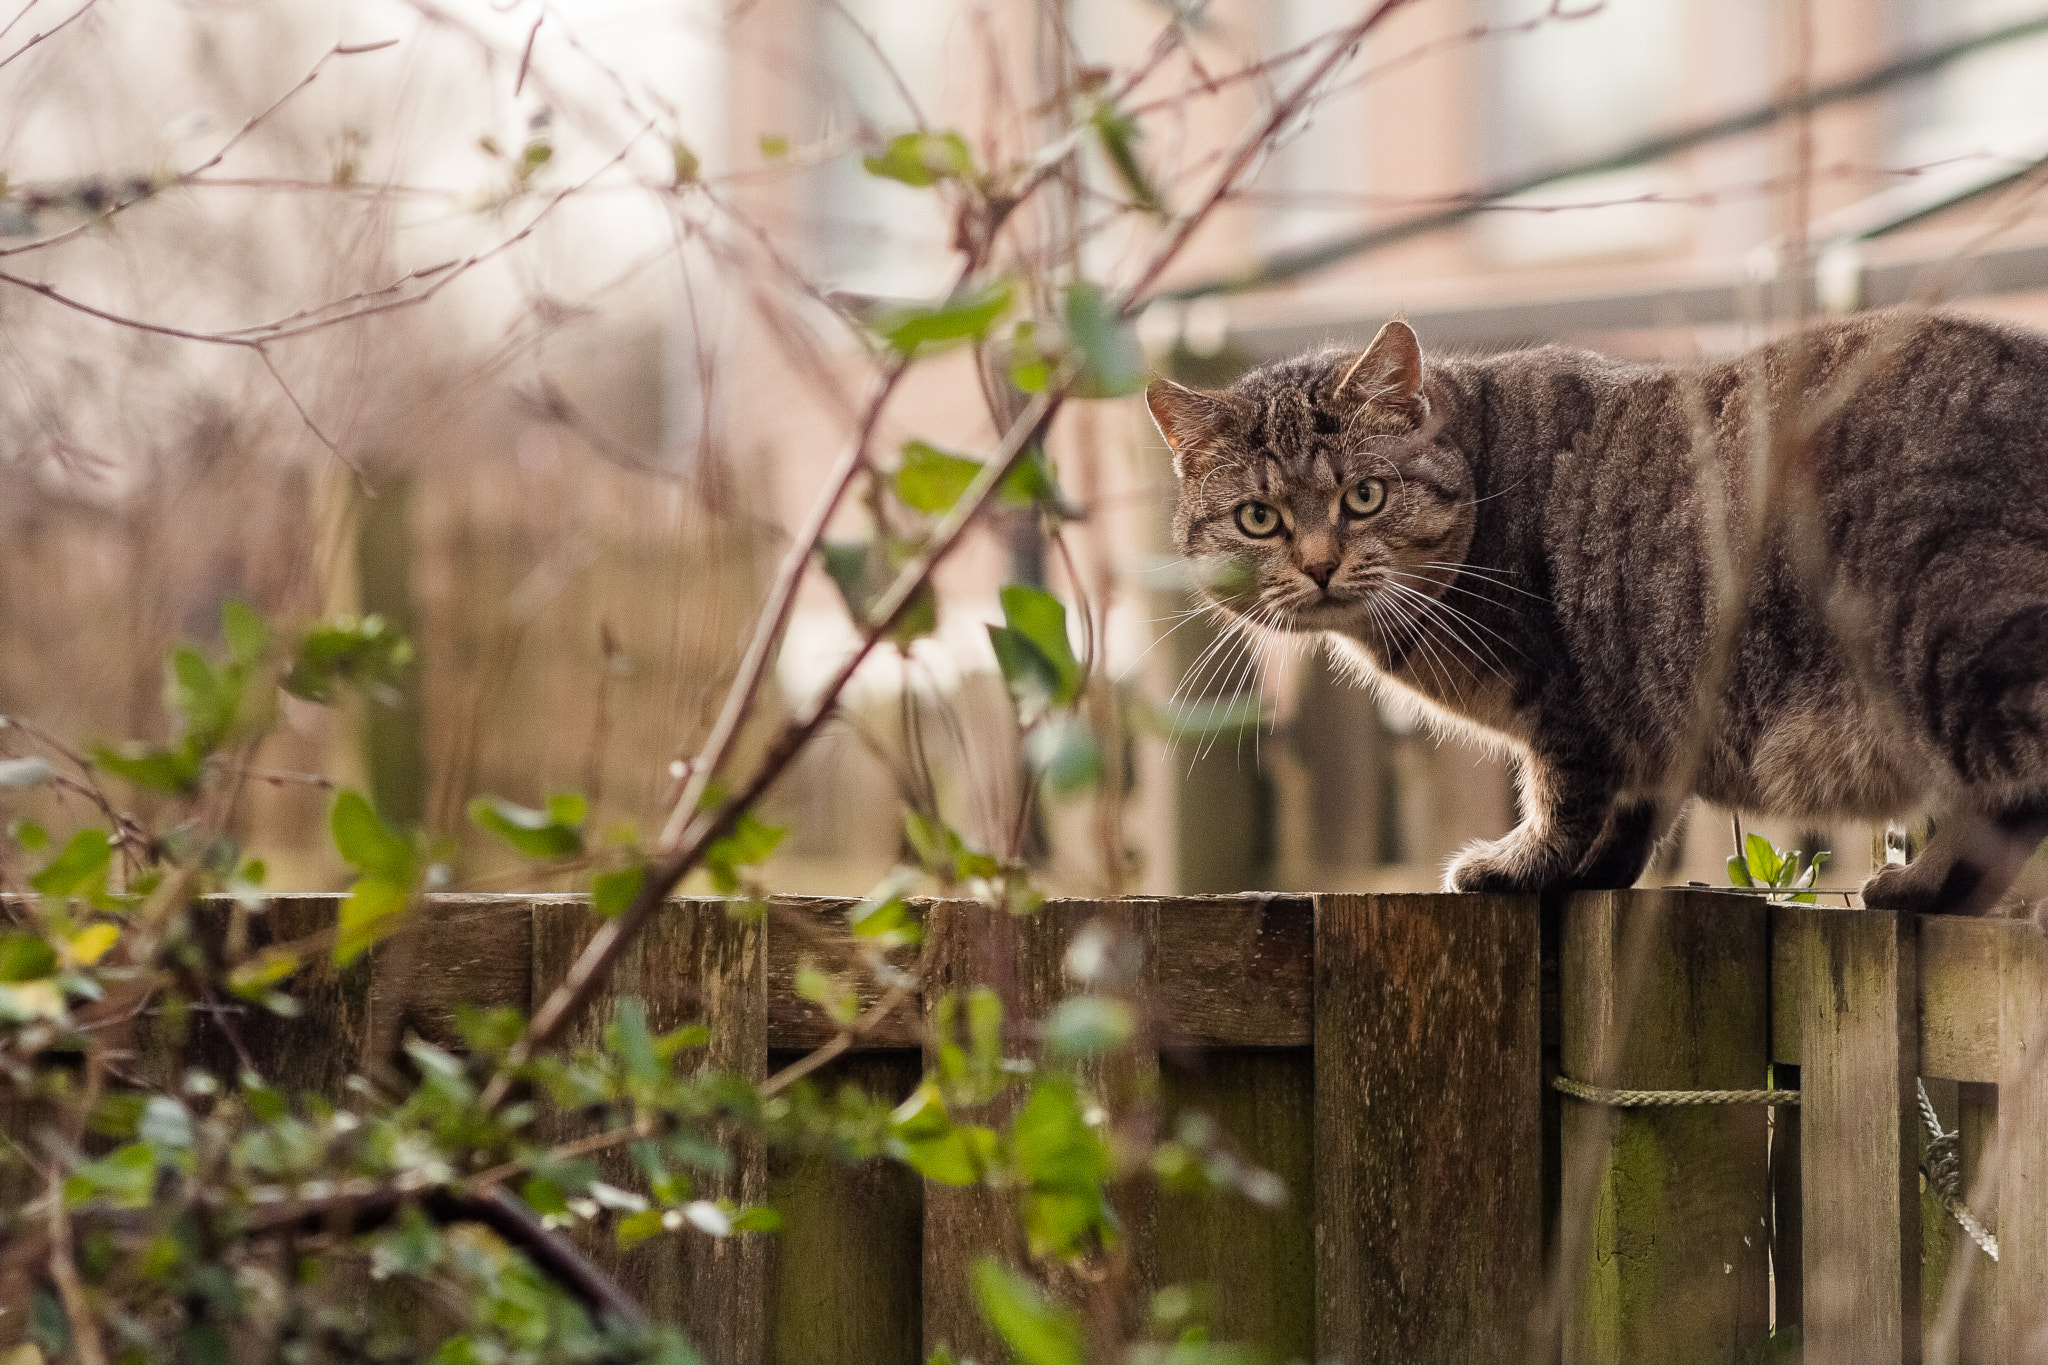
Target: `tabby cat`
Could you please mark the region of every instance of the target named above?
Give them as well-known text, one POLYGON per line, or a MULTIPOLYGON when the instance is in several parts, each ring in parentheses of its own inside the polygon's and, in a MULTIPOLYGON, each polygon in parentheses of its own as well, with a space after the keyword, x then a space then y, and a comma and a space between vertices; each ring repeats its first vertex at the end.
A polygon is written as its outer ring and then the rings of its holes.
POLYGON ((1481 359, 1423 353, 1409 324, 1390 321, 1364 352, 1328 350, 1261 367, 1221 392, 1157 382, 1146 395, 1179 479, 1174 535, 1216 606, 1246 629, 1318 636, 1368 684, 1408 699, 1441 729, 1495 741, 1518 757, 1524 819, 1507 837, 1467 848, 1447 866, 1447 890, 1516 892, 1630 886, 1691 795, 1745 811, 1814 819, 1900 820, 1932 811, 1937 831, 1921 856, 1864 884, 1869 906, 1965 914, 1991 910, 2048 829, 2048 339, 2010 325, 1893 311, 1830 322, 1726 362, 1694 365, 1630 363, 1556 345, 1481 359))

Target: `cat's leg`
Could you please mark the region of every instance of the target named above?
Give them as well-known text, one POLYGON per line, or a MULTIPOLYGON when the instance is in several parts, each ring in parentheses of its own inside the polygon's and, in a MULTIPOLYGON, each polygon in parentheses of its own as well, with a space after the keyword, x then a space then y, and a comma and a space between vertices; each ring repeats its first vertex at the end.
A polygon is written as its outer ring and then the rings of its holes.
POLYGON ((1569 886, 1576 890, 1617 889, 1630 887, 1641 877, 1655 849, 1671 825, 1672 804, 1652 796, 1634 795, 1620 798, 1612 803, 1598 838, 1571 875, 1569 886))
MULTIPOLYGON (((1467 846, 1446 868, 1445 890, 1457 892, 1530 892, 1570 888, 1579 884, 1575 875, 1601 841, 1620 782, 1610 766, 1594 755, 1567 750, 1551 755, 1532 751, 1521 767, 1522 823, 1502 839, 1467 846)), ((1633 840, 1617 840, 1617 852, 1623 843, 1633 853, 1633 840)))
POLYGON ((2036 799, 1992 813, 1962 807, 1937 813, 1934 835, 1918 857, 1906 865, 1888 868, 1868 880, 1861 889, 1865 905, 1873 908, 1921 913, 1976 915, 1990 912, 2048 832, 2048 799, 2036 799))

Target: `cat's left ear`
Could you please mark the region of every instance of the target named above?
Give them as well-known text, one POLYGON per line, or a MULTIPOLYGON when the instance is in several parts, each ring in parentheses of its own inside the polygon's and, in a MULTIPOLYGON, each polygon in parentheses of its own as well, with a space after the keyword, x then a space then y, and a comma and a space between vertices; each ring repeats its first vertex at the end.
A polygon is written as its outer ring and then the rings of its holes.
POLYGON ((1203 447, 1219 431, 1229 411, 1228 401, 1223 395, 1192 388, 1163 378, 1149 386, 1145 395, 1148 410, 1173 454, 1172 462, 1176 476, 1186 477, 1191 463, 1199 459, 1203 447))
POLYGON ((1371 344, 1342 373, 1332 396, 1384 406, 1407 408, 1420 417, 1428 407, 1423 395, 1424 363, 1417 334, 1407 322, 1397 317, 1383 325, 1371 344))

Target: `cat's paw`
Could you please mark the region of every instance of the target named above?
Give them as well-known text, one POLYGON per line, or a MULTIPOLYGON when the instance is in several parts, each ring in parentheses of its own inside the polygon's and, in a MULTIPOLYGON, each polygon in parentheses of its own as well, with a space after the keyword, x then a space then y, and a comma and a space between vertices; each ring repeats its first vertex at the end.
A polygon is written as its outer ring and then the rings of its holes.
POLYGON ((1924 864, 1914 863, 1889 867, 1868 879, 1861 887, 1861 897, 1866 908, 1917 913, 1932 911, 1941 887, 1935 880, 1924 875, 1924 864), (1914 876, 1915 870, 1922 870, 1922 875, 1914 876))
POLYGON ((1474 843, 1453 859, 1445 871, 1444 888, 1448 891, 1468 894, 1541 892, 1565 881, 1573 862, 1556 850, 1512 835, 1498 841, 1474 843))

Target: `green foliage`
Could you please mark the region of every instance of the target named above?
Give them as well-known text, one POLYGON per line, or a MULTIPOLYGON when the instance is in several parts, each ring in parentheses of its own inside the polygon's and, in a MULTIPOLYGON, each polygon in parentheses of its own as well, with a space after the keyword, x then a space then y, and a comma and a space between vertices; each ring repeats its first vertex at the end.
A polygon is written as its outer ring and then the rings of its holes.
POLYGON ((977 1261, 970 1277, 978 1309, 1021 1365, 1083 1365, 1085 1354, 1082 1321, 1079 1312, 1054 1305, 1032 1279, 991 1256, 977 1261))
MULTIPOLYGON (((819 548, 822 562, 857 625, 866 628, 872 627, 871 609, 886 590, 898 569, 915 557, 921 547, 914 542, 893 539, 887 542, 826 542, 819 548)), ((932 632, 937 626, 937 597, 927 583, 913 597, 889 633, 889 639, 903 647, 932 632)))
POLYGON ((788 832, 787 827, 767 825, 749 811, 740 814, 729 833, 714 842, 705 850, 704 863, 714 886, 721 894, 732 895, 741 889, 741 869, 759 864, 771 856, 788 832))
MULTIPOLYGON (((984 467, 984 462, 916 439, 905 444, 893 485, 897 498, 911 509, 934 517, 950 512, 984 467)), ((996 489, 995 498, 1001 504, 1019 508, 1042 504, 1057 511, 1061 503, 1057 483, 1042 451, 1034 450, 1018 460, 996 489)))
POLYGON ((1040 589, 1023 584, 1006 585, 1000 595, 1006 625, 988 627, 989 638, 1007 686, 1029 723, 1048 706, 1066 706, 1078 697, 1082 680, 1082 668, 1073 654, 1067 634, 1065 609, 1058 599, 1040 589))
POLYGON ((974 180, 977 172, 972 153, 964 138, 954 130, 935 132, 909 132, 890 138, 882 154, 863 157, 863 165, 870 174, 918 188, 928 187, 945 180, 974 180))
POLYGON ((315 625, 303 635, 282 684, 286 691, 300 698, 321 703, 332 702, 345 684, 358 687, 377 700, 389 703, 398 699, 396 685, 413 661, 413 647, 376 614, 361 617, 343 616, 315 625))
POLYGON ((588 815, 588 800, 577 793, 552 793, 543 810, 533 810, 499 798, 479 796, 468 802, 467 813, 472 824, 482 831, 498 837, 527 859, 542 861, 578 857, 584 852, 583 826, 588 815))
POLYGON ((1083 280, 1067 287, 1063 304, 1068 340, 1080 367, 1072 393, 1081 398, 1114 398, 1138 392, 1148 382, 1141 353, 1131 325, 1121 318, 1101 288, 1083 280))
POLYGON ((336 966, 345 966, 382 939, 397 930, 424 878, 425 862, 417 840, 387 825, 363 795, 345 788, 337 793, 330 812, 330 831, 337 850, 358 876, 341 908, 337 936, 332 955, 336 966))
POLYGON ((1016 291, 1012 281, 997 280, 975 288, 964 287, 948 299, 933 306, 913 305, 885 310, 870 325, 892 350, 905 357, 926 355, 965 342, 981 339, 1013 307, 1016 291))
POLYGON ((1144 212, 1164 215, 1164 205, 1143 165, 1137 149, 1140 134, 1136 121, 1106 101, 1096 105, 1090 120, 1090 126, 1101 148, 1134 207, 1144 212))
POLYGON ((1745 838, 1741 852, 1727 859, 1728 875, 1733 886, 1789 893, 1777 895, 1771 899, 1812 904, 1818 899, 1812 888, 1830 855, 1825 850, 1814 853, 1802 873, 1800 869, 1801 851, 1781 852, 1770 840, 1752 831, 1745 838))

